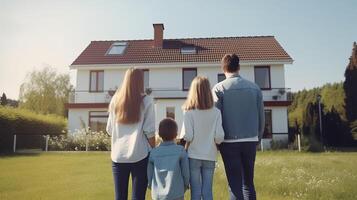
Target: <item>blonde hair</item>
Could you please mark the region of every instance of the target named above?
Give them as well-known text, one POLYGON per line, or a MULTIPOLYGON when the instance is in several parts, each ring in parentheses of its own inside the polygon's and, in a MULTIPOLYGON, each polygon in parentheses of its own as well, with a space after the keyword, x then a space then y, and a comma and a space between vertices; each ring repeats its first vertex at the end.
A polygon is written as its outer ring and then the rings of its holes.
POLYGON ((209 81, 207 77, 202 76, 198 76, 193 79, 193 80, 190 87, 187 99, 182 107, 182 109, 187 111, 188 110, 196 109, 203 110, 209 109, 213 107, 213 99, 212 95, 209 81))
POLYGON ((141 105, 143 98, 144 91, 143 80, 143 70, 131 68, 126 71, 125 76, 120 89, 117 89, 109 106, 109 111, 115 111, 117 122, 124 124, 132 124, 138 122, 140 119, 141 109, 141 105))

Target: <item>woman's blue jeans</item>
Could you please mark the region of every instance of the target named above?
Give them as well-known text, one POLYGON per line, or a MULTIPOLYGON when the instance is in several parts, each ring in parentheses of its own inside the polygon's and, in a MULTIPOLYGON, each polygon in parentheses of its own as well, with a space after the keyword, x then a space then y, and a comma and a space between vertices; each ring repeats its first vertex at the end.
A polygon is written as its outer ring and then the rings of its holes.
POLYGON ((144 200, 146 192, 148 182, 147 178, 147 174, 148 156, 142 160, 135 163, 118 163, 112 162, 112 167, 115 189, 115 200, 128 200, 128 186, 130 174, 132 178, 132 200, 144 200))
POLYGON ((202 160, 198 159, 189 158, 190 172, 190 176, 191 196, 191 200, 201 200, 201 198, 204 200, 212 200, 213 198, 212 190, 213 178, 215 166, 215 161, 202 160))

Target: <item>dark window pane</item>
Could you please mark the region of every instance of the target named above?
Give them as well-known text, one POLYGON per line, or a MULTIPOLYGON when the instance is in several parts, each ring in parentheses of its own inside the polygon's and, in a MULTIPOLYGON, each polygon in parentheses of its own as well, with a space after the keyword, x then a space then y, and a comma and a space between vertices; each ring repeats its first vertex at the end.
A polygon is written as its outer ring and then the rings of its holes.
POLYGON ((265 127, 263 135, 263 138, 272 138, 272 111, 270 110, 265 110, 265 127))
POLYGON ((197 75, 197 70, 195 69, 183 69, 183 88, 184 90, 188 90, 190 87, 190 85, 192 81, 197 75))
POLYGON ((254 71, 255 79, 255 83, 262 89, 269 89, 271 87, 270 84, 270 68, 268 67, 255 67, 254 71))
POLYGON ((225 74, 218 74, 217 76, 218 80, 218 83, 226 79, 225 74))

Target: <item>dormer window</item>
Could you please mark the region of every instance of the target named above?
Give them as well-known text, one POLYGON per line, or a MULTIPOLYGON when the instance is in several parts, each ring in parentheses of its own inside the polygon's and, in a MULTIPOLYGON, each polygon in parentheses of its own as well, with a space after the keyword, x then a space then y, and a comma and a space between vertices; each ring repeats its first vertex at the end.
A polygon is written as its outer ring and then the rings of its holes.
POLYGON ((181 54, 196 54, 197 53, 196 48, 197 47, 191 46, 185 46, 187 47, 182 47, 181 50, 181 54))
POLYGON ((111 46, 108 52, 107 51, 107 55, 122 55, 125 51, 125 50, 127 47, 127 42, 114 42, 111 46))

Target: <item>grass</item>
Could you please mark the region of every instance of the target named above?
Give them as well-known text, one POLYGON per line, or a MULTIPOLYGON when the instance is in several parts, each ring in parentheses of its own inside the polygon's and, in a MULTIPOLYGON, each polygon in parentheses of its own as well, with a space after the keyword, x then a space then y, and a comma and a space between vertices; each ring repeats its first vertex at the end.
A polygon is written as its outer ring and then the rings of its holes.
MULTIPOLYGON (((113 185, 109 152, 78 152, 68 153, 52 152, 50 153, 5 155, 0 157, 0 200, 17 199, 102 199, 113 199, 113 185)), ((309 199, 320 200, 335 199, 357 199, 357 153, 321 153, 317 154, 282 151, 283 152, 270 152, 258 153, 256 163, 256 175, 255 180, 258 199, 266 200, 309 199)), ((222 162, 218 161, 214 181, 214 199, 228 199, 227 184, 222 162)), ((146 195, 150 199, 150 190, 146 195)), ((185 193, 188 200, 189 193, 185 193)))

